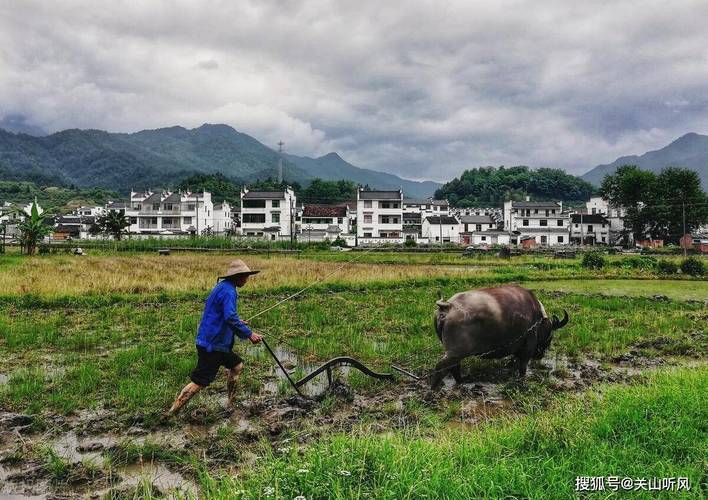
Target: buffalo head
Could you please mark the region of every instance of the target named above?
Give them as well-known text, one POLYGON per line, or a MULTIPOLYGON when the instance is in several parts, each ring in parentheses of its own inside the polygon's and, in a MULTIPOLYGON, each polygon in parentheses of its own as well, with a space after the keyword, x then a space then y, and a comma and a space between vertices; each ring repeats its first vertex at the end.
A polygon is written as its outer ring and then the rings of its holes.
POLYGON ((560 329, 568 323, 569 319, 568 313, 564 309, 564 318, 561 320, 554 314, 551 319, 546 318, 537 328, 537 342, 536 351, 534 355, 534 359, 541 359, 550 346, 551 342, 553 338, 554 330, 560 329))

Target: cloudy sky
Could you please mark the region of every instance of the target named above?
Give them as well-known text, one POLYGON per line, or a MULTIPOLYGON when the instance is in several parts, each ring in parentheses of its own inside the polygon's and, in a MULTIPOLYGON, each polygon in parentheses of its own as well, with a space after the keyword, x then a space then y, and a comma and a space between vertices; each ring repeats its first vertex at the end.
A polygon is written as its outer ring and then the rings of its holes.
POLYGON ((64 1, 0 0, 0 120, 15 120, 51 132, 73 127, 128 131, 179 124, 190 128, 205 123, 226 123, 272 146, 282 138, 289 153, 317 156, 335 150, 352 163, 417 179, 446 180, 473 166, 492 165, 554 166, 576 174, 620 156, 659 148, 686 132, 708 133, 708 2, 702 0, 522 1, 278 1, 64 1))

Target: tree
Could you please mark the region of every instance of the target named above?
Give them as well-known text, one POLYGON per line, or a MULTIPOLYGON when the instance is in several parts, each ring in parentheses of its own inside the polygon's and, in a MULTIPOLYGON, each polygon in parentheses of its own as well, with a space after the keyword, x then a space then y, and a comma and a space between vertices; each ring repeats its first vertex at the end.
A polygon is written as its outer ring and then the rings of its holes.
POLYGON ((699 178, 696 172, 686 169, 673 167, 665 168, 657 175, 652 172, 641 170, 637 166, 623 165, 613 174, 606 176, 602 182, 600 193, 612 205, 625 208, 625 224, 631 231, 635 238, 649 236, 655 239, 662 239, 668 242, 676 243, 684 233, 684 213, 686 232, 690 232, 708 221, 708 196, 702 191, 699 178))
POLYGON ((331 181, 326 181, 316 177, 307 187, 297 195, 305 203, 325 204, 336 203, 340 203, 349 200, 356 199, 357 186, 354 182, 345 180, 331 181))
POLYGON ((101 233, 112 236, 115 240, 120 240, 126 228, 130 226, 130 221, 125 215, 125 210, 109 210, 105 215, 101 216, 96 219, 96 225, 100 230, 101 233))
POLYGON ((52 233, 52 226, 46 223, 46 214, 39 214, 39 209, 36 200, 32 204, 30 212, 18 226, 20 233, 20 243, 28 255, 33 255, 39 242, 46 236, 52 233))

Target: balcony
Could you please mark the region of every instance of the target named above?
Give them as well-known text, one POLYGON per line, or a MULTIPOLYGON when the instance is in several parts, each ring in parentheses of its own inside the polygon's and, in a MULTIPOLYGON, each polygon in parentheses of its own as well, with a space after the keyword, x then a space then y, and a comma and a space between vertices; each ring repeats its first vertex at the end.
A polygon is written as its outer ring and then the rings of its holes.
POLYGON ((179 215, 183 212, 178 208, 174 208, 170 210, 156 210, 143 208, 139 212, 140 215, 179 215))

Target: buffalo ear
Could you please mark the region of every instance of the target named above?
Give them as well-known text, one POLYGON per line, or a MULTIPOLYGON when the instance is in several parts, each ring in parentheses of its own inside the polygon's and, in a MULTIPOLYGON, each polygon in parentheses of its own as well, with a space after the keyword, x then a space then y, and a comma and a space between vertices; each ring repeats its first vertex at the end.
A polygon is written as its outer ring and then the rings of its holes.
POLYGON ((438 300, 437 302, 436 300, 436 305, 437 305, 439 309, 444 310, 448 309, 451 307, 451 303, 442 300, 438 300))

